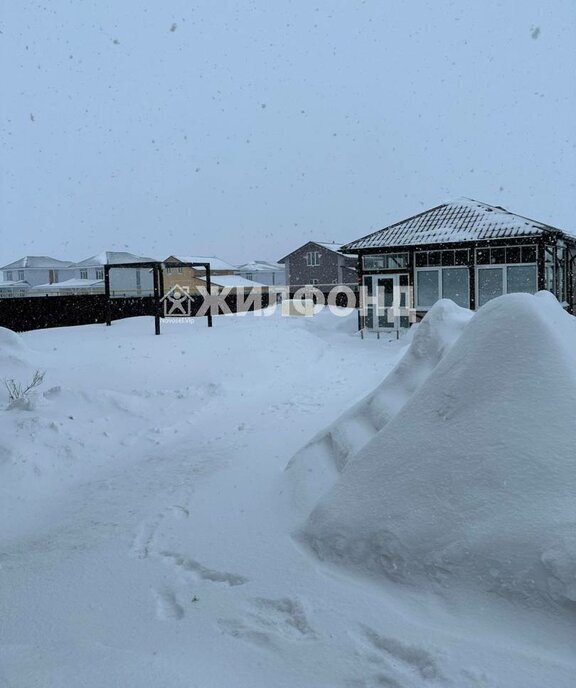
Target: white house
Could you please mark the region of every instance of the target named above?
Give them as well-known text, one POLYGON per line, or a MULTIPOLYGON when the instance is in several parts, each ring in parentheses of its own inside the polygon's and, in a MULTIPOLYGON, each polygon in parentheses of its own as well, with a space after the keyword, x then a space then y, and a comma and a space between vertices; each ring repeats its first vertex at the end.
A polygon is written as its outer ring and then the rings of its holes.
POLYGON ((248 280, 254 280, 262 284, 273 286, 286 284, 286 279, 285 268, 283 264, 272 262, 255 260, 240 266, 236 269, 236 273, 248 280))
POLYGON ((104 280, 81 279, 74 278, 60 282, 55 282, 51 284, 36 285, 28 290, 26 296, 52 296, 75 295, 100 294, 104 294, 104 280))
POLYGON ((64 261, 45 256, 26 256, 16 261, 0 268, 4 282, 25 282, 32 286, 44 284, 50 284, 74 277, 74 271, 70 265, 70 261, 64 261))
MULTIPOLYGON (((143 296, 153 294, 153 276, 151 270, 147 268, 119 268, 109 270, 111 296, 116 297, 143 296)), ((126 252, 106 251, 71 265, 74 270, 73 277, 77 280, 83 280, 87 282, 104 280, 104 265, 109 265, 144 262, 153 262, 153 258, 144 257, 126 252)), ((105 290, 102 281, 102 292, 105 290)))
MULTIPOLYGON (((263 283, 247 279, 239 275, 233 275, 216 275, 211 278, 211 285, 213 293, 219 292, 224 288, 232 289, 232 293, 237 291, 244 292, 254 289, 260 289, 264 291, 269 291, 265 288, 268 286, 263 283)), ((206 284, 205 278, 198 278, 198 281, 206 284)))
POLYGON ((30 284, 25 281, 15 281, 13 280, 9 281, 5 280, 0 282, 0 298, 10 298, 27 296, 27 294, 30 289, 30 284))

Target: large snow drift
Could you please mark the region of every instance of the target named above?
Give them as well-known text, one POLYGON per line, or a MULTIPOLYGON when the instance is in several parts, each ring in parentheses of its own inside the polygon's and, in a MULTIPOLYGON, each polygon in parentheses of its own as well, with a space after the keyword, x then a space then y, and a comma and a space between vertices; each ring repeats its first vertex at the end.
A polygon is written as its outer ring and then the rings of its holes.
POLYGON ((29 368, 26 362, 27 348, 23 342, 21 336, 9 329, 0 327, 0 379, 5 379, 29 368))
POLYGON ((403 356, 391 372, 375 390, 345 412, 334 422, 315 436, 290 461, 286 469, 286 476, 290 484, 293 501, 297 507, 309 513, 320 496, 334 484, 350 459, 398 413, 408 400, 427 378, 435 367, 457 339, 473 314, 470 310, 459 307, 451 300, 444 299, 436 302, 421 322, 410 330, 411 340, 403 356))
POLYGON ((539 605, 576 603, 576 319, 566 313, 549 293, 535 295, 517 294, 494 299, 475 315, 451 349, 400 412, 352 460, 331 492, 318 504, 302 530, 302 537, 320 558, 400 582, 474 588, 539 605))

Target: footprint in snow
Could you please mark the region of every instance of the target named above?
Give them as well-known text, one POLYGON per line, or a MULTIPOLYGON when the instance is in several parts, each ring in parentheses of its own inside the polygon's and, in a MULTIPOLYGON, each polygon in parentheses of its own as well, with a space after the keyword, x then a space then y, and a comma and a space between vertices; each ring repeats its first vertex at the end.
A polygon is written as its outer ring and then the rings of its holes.
POLYGON ((143 521, 139 526, 130 551, 130 556, 141 559, 148 558, 153 552, 153 545, 157 531, 166 515, 171 515, 175 518, 182 519, 187 518, 189 514, 188 510, 182 506, 178 505, 173 505, 160 512, 154 519, 143 521))
POLYGON ((419 688, 423 685, 423 681, 435 682, 442 677, 439 671, 436 659, 431 652, 420 646, 404 643, 392 637, 380 634, 365 625, 363 631, 365 640, 369 642, 371 650, 366 659, 379 671, 359 685, 369 688, 376 686, 387 686, 391 688, 419 688))
POLYGON ((209 581, 215 583, 224 583, 232 587, 242 585, 248 582, 248 579, 239 574, 220 571, 206 567, 198 562, 174 552, 163 551, 159 553, 160 557, 167 563, 172 564, 179 571, 196 579, 209 581))
POLYGON ((159 620, 181 620, 184 616, 184 610, 181 605, 177 602, 175 594, 172 590, 168 589, 153 589, 152 592, 156 605, 156 615, 159 620))
POLYGON ((249 641, 262 646, 274 646, 278 640, 287 640, 291 641, 312 640, 316 638, 316 634, 309 623, 302 604, 297 600, 290 598, 269 599, 265 598, 255 598, 247 611, 244 619, 218 619, 218 625, 222 631, 233 637, 249 641))

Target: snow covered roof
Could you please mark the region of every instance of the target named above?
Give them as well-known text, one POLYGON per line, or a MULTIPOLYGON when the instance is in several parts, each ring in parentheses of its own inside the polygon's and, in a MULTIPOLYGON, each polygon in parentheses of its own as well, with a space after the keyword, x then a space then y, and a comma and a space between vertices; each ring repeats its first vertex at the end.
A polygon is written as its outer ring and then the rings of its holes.
POLYGON ((285 256, 278 261, 279 263, 283 263, 288 257, 308 244, 313 244, 329 250, 333 251, 337 253, 342 253, 343 244, 339 242, 322 242, 310 240, 285 256))
POLYGON ((15 281, 9 280, 4 281, 0 281, 0 289, 5 288, 15 288, 13 287, 21 288, 25 288, 30 286, 28 282, 24 280, 19 280, 15 281))
POLYGON ((258 288, 266 286, 258 282, 247 279, 238 275, 215 275, 211 277, 211 283, 218 286, 235 288, 239 287, 258 288))
POLYGON ((31 288, 31 291, 57 291, 69 289, 90 289, 100 287, 104 288, 104 280, 100 280, 80 279, 74 278, 60 282, 56 282, 49 284, 38 285, 31 288))
POLYGON ((0 270, 7 270, 31 268, 31 269, 54 268, 64 268, 71 264, 69 261, 63 261, 47 256, 26 256, 0 268, 0 270))
POLYGON ((209 263, 211 270, 224 271, 222 270, 231 271, 236 270, 236 267, 214 256, 182 256, 180 255, 176 256, 174 255, 169 258, 174 258, 178 261, 185 263, 209 263))
POLYGON ((266 261, 257 261, 252 261, 242 265, 238 266, 237 270, 243 272, 257 272, 282 271, 285 269, 283 265, 279 263, 266 261))
POLYGON ((510 212, 501 207, 488 205, 471 199, 465 198, 443 204, 377 231, 344 246, 342 250, 353 251, 361 249, 427 244, 450 243, 488 239, 537 236, 547 232, 562 232, 559 229, 510 212))
POLYGON ((82 261, 72 264, 73 267, 87 267, 109 265, 126 263, 149 262, 154 262, 155 259, 147 257, 140 256, 127 252, 104 251, 104 252, 88 258, 82 261))
POLYGON ((343 245, 341 242, 319 242, 315 241, 312 243, 315 243, 323 247, 333 251, 340 252, 343 245))

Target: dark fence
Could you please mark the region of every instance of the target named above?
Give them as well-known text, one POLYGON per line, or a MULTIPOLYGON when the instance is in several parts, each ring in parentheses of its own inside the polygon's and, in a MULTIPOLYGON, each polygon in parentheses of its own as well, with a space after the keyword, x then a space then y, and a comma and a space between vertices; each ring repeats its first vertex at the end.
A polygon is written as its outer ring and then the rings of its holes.
MULTIPOLYGON (((0 326, 17 332, 56 327, 73 326, 106 322, 106 297, 102 295, 72 295, 64 296, 26 297, 0 299, 0 326)), ((156 305, 153 296, 140 297, 116 298, 110 299, 111 320, 140 316, 154 316, 156 311, 156 305)), ((190 299, 189 315, 194 317, 202 306, 203 300, 201 296, 195 296, 190 299)), ((225 301, 231 312, 238 312, 238 300, 235 294, 226 296, 225 301)), ((260 307, 268 307, 268 294, 261 294, 260 307)), ((255 309, 254 305, 247 307, 240 307, 242 311, 255 309)))

